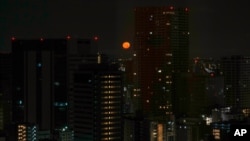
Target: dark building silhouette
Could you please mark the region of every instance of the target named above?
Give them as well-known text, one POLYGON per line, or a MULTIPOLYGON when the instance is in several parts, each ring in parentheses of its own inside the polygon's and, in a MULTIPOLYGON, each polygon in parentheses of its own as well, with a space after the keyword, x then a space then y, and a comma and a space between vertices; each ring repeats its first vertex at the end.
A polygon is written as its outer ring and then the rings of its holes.
POLYGON ((188 18, 189 12, 187 8, 178 8, 172 6, 168 7, 137 7, 135 10, 135 39, 134 44, 136 55, 137 67, 138 84, 140 88, 141 105, 142 105, 143 114, 149 116, 168 116, 173 114, 172 105, 173 107, 172 99, 171 95, 173 94, 173 78, 175 73, 187 72, 188 68, 189 44, 189 33, 188 18))
POLYGON ((69 39, 30 39, 32 40, 24 39, 12 39, 13 69, 13 122, 17 124, 22 123, 29 123, 37 125, 39 131, 48 131, 51 133, 56 129, 67 124, 67 108, 68 104, 67 97, 67 93, 68 89, 67 84, 68 83, 67 76, 68 78, 67 71, 68 51, 69 45, 69 39))
MULTIPOLYGON (((69 101, 68 103, 70 85, 72 82, 70 76, 75 69, 76 66, 83 61, 81 55, 85 55, 92 52, 97 52, 96 39, 77 39, 67 36, 66 38, 56 39, 20 39, 12 38, 12 45, 13 83, 13 95, 12 99, 13 103, 12 106, 14 127, 24 123, 37 125, 37 139, 46 138, 63 138, 58 136, 57 132, 67 127, 68 123, 68 111, 69 101)), ((71 128, 66 130, 71 132, 71 128)), ((91 57, 87 58, 91 60, 91 57)), ((65 132, 60 134, 66 134, 65 132)))
POLYGON ((226 57, 222 58, 222 64, 224 76, 224 80, 225 86, 224 90, 226 98, 225 100, 226 104, 226 106, 231 107, 234 112, 241 113, 246 114, 244 115, 249 116, 250 110, 250 101, 249 103, 250 96, 249 91, 250 93, 250 86, 249 88, 250 82, 250 57, 246 56, 232 56, 230 57, 226 57))
MULTIPOLYGON (((122 73, 118 69, 118 65, 102 62, 102 55, 98 54, 96 55, 92 55, 92 61, 87 61, 79 65, 76 70, 72 73, 73 77, 73 83, 71 84, 70 97, 70 109, 69 113, 70 119, 70 126, 74 131, 75 136, 75 140, 89 140, 93 141, 108 140, 120 141, 123 140, 123 131, 122 108, 122 73), (94 63, 93 60, 97 60, 94 63)), ((88 55, 85 59, 89 59, 91 55, 88 55)), ((82 60, 84 60, 83 56, 82 60)))
POLYGON ((12 112, 11 107, 12 106, 11 101, 11 82, 12 72, 11 74, 12 69, 11 58, 11 54, 8 52, 0 52, 0 140, 2 139, 6 139, 6 140, 10 139, 10 135, 9 134, 10 130, 9 126, 11 123, 12 112))

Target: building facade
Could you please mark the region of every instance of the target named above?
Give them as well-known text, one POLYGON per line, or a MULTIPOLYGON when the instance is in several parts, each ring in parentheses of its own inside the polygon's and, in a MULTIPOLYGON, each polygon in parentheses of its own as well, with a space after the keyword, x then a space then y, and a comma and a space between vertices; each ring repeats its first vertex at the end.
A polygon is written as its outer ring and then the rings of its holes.
POLYGON ((135 9, 135 37, 134 46, 135 52, 137 65, 137 69, 138 85, 140 87, 141 107, 144 114, 148 116, 169 116, 173 114, 172 106, 172 95, 174 91, 173 86, 174 74, 177 73, 187 72, 188 68, 189 44, 189 33, 188 18, 189 12, 187 8, 178 8, 171 6, 169 7, 139 7, 135 9))
POLYGON ((68 41, 65 37, 65 39, 34 39, 30 40, 24 39, 13 39, 12 42, 13 68, 13 111, 13 122, 18 124, 19 123, 32 123, 36 124, 41 131, 47 131, 51 132, 55 129, 58 128, 67 123, 67 77, 67 59, 68 41))
POLYGON ((0 132, 3 131, 7 131, 6 126, 11 123, 12 114, 11 109, 12 106, 11 101, 11 92, 12 74, 11 54, 12 53, 4 52, 0 52, 0 132))
MULTIPOLYGON (((72 87, 70 97, 70 126, 74 131, 75 136, 75 140, 103 141, 106 140, 120 141, 123 140, 123 132, 122 109, 122 77, 121 73, 118 69, 118 65, 112 65, 104 63, 91 63, 89 64, 83 64, 79 66, 77 72, 76 70, 73 77, 74 81, 72 87)), ((98 58, 98 55, 95 56, 98 58)))
POLYGON ((249 85, 250 85, 250 57, 246 56, 233 56, 229 57, 224 57, 222 60, 222 64, 224 76, 224 81, 225 85, 224 89, 226 100, 225 98, 226 106, 231 107, 237 112, 244 113, 248 116, 250 112, 249 107, 250 109, 250 104, 249 100, 250 96, 250 92, 249 94, 250 89, 249 85))

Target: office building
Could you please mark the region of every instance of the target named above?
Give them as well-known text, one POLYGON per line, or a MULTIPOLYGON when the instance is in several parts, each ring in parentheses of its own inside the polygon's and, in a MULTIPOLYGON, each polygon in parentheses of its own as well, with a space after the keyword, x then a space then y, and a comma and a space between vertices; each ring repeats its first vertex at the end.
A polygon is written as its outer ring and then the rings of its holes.
POLYGON ((84 140, 99 141, 110 140, 119 141, 123 140, 122 111, 122 77, 121 73, 118 69, 118 66, 114 64, 98 63, 101 58, 98 59, 99 55, 95 55, 96 63, 84 63, 78 66, 78 70, 73 73, 73 78, 74 82, 71 87, 70 98, 70 127, 74 130, 75 140, 84 140))
POLYGON ((0 133, 1 131, 5 131, 8 129, 4 128, 9 124, 11 123, 11 119, 12 115, 11 108, 12 104, 11 103, 11 80, 12 72, 11 74, 12 69, 11 58, 11 54, 8 52, 0 52, 0 133))
POLYGON ((33 39, 29 40, 25 39, 13 39, 12 42, 13 68, 13 121, 18 123, 21 122, 33 123, 37 124, 40 130, 46 130, 51 131, 61 126, 67 122, 67 89, 67 61, 68 39, 33 39))
POLYGON ((135 10, 135 37, 134 44, 135 54, 134 54, 136 61, 137 65, 137 69, 138 85, 140 90, 141 104, 141 108, 144 115, 149 116, 171 116, 173 113, 172 105, 173 106, 172 100, 172 96, 175 91, 173 83, 174 77, 179 75, 176 73, 188 72, 189 42, 189 13, 188 8, 178 8, 171 6, 165 7, 137 7, 135 10))
POLYGON ((222 63, 224 78, 225 88, 224 86, 225 98, 225 103, 227 107, 231 107, 234 112, 237 113, 243 113, 247 116, 249 116, 250 110, 250 100, 249 102, 250 96, 249 92, 250 90, 250 57, 244 56, 233 56, 229 57, 226 57, 222 58, 222 63))

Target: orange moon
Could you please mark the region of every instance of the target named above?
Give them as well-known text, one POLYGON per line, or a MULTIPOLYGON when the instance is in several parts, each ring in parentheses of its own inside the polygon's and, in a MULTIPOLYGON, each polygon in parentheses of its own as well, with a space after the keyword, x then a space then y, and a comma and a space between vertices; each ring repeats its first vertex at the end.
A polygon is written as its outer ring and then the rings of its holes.
POLYGON ((123 49, 129 49, 130 47, 130 43, 126 41, 125 43, 124 41, 122 45, 123 49))

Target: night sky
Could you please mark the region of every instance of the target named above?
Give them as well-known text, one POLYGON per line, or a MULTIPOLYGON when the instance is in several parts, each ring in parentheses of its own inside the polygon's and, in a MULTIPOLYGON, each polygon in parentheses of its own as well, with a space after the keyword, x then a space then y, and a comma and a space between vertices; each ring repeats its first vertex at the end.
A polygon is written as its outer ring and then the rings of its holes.
POLYGON ((127 53, 121 47, 121 43, 126 40, 133 42, 134 22, 133 9, 137 6, 169 6, 167 5, 190 7, 190 57, 198 56, 203 57, 213 57, 218 58, 227 55, 250 55, 250 9, 246 0, 242 1, 235 1, 221 0, 217 1, 209 0, 104 0, 31 0, 0 0, 0 49, 6 51, 10 51, 10 39, 13 35, 17 38, 65 38, 69 33, 72 37, 87 38, 99 36, 99 47, 102 52, 110 54, 120 55, 127 53))

